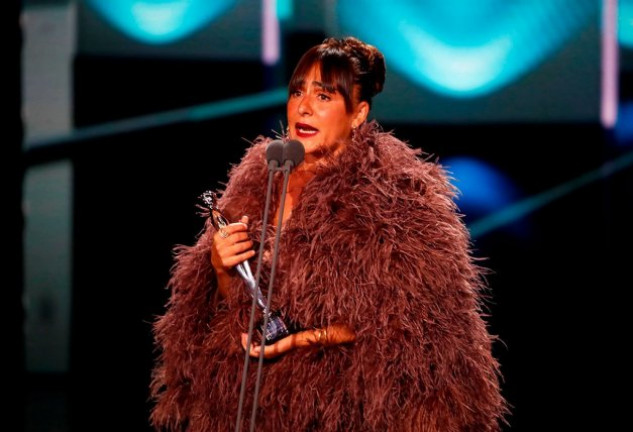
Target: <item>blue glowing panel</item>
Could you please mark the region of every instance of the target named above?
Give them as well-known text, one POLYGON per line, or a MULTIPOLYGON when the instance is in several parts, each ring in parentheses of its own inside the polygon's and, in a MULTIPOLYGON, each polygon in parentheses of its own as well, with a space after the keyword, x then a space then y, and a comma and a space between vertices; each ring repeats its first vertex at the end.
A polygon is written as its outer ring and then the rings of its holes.
POLYGON ((277 12, 277 16, 280 21, 287 20, 291 18, 293 14, 293 0, 277 0, 276 5, 277 12))
POLYGON ((261 56, 262 10, 262 0, 80 0, 77 9, 77 51, 81 54, 108 56, 189 58, 203 58, 245 61, 259 60, 261 56))
POLYGON ((633 147, 633 101, 629 101, 620 104, 619 109, 617 122, 615 126, 615 133, 616 143, 619 145, 633 147))
POLYGON ((153 44, 160 44, 173 42, 183 38, 200 29, 234 6, 237 0, 215 0, 211 1, 203 0, 85 0, 91 6, 113 25, 129 36, 143 42, 153 44))
POLYGON ((633 50, 633 0, 619 0, 618 5, 618 30, 619 40, 622 46, 633 50))
POLYGON ((391 1, 365 0, 360 8, 351 0, 339 0, 336 7, 337 19, 328 21, 328 33, 340 36, 353 35, 374 44, 384 53, 387 61, 387 78, 384 90, 374 101, 372 115, 384 123, 395 124, 487 123, 600 122, 601 80, 601 0, 403 0, 391 1))
POLYGON ((514 201, 517 197, 517 190, 512 180, 493 166, 479 159, 465 156, 459 157, 445 158, 442 162, 453 178, 452 182, 460 191, 457 202, 461 210, 467 214, 479 216, 500 210, 514 201))
POLYGON ((355 34, 381 48, 393 66, 413 83, 453 97, 471 97, 489 93, 509 84, 528 72, 555 51, 593 16, 599 7, 597 0, 530 0, 518 1, 496 0, 419 0, 386 2, 381 0, 365 1, 360 8, 356 0, 339 0, 338 13, 344 31, 355 34))

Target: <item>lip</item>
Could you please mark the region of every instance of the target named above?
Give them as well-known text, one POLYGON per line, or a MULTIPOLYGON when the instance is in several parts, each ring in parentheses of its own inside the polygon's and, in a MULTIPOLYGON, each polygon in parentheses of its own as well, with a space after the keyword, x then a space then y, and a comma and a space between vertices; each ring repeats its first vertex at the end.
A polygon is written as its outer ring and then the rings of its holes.
POLYGON ((319 130, 310 125, 305 123, 296 123, 295 126, 295 132, 298 137, 303 138, 308 138, 313 137, 318 134, 319 130), (301 131, 302 128, 311 130, 312 132, 306 133, 301 131))

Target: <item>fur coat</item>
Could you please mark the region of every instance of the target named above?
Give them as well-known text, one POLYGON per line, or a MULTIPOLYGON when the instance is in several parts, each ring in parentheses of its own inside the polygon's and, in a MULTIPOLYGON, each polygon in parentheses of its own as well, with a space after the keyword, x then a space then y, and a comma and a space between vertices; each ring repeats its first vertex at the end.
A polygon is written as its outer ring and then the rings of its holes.
MULTIPOLYGON (((499 431, 507 406, 501 394, 499 366, 491 351, 496 338, 487 331, 483 309, 486 292, 485 271, 472 256, 469 235, 454 202, 456 191, 442 167, 373 122, 365 123, 335 162, 322 169, 310 180, 282 229, 271 309, 281 311, 300 328, 322 328, 332 323, 343 323, 355 330, 356 340, 349 344, 299 348, 264 362, 258 401, 256 431, 442 431, 499 431)), ((214 229, 208 219, 194 246, 176 246, 169 287, 171 294, 164 314, 156 319, 153 330, 158 351, 150 392, 154 404, 149 418, 156 430, 229 431, 235 429, 245 355, 239 336, 248 330, 251 300, 240 277, 235 277, 228 298, 219 296, 209 257, 214 229)), ((258 252, 268 175, 265 148, 270 139, 259 136, 231 172, 218 204, 230 221, 248 214, 250 235, 258 252)), ((242 431, 249 428, 258 359, 251 359, 244 402, 242 431)), ((269 259, 263 261, 261 287, 268 287, 269 259)), ((272 250, 275 229, 269 223, 266 250, 272 250)), ((278 205, 273 200, 269 222, 278 205)))

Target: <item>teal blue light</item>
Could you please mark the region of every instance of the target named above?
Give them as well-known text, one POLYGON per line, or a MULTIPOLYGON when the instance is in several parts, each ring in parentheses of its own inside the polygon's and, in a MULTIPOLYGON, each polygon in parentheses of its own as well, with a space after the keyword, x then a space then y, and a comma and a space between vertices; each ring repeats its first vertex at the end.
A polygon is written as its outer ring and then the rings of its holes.
POLYGON ((272 90, 220 101, 179 109, 151 114, 134 118, 129 118, 109 123, 104 123, 73 130, 68 134, 64 134, 26 143, 28 152, 36 151, 41 148, 62 145, 110 136, 138 131, 150 128, 161 127, 178 123, 206 121, 259 110, 283 106, 287 100, 287 87, 281 87, 272 90))
POLYGON ((356 35, 380 48, 384 52, 389 65, 415 84, 452 97, 473 97, 493 92, 523 76, 557 50, 598 12, 600 4, 598 0, 399 0, 387 2, 380 0, 366 0, 360 8, 356 0, 339 0, 337 13, 344 33, 356 35))
POLYGON ((586 173, 576 178, 552 188, 539 194, 532 196, 503 208, 470 224, 471 235, 475 238, 481 237, 503 226, 517 221, 529 214, 534 212, 550 203, 571 193, 578 189, 601 179, 607 178, 620 171, 630 168, 633 164, 633 151, 622 155, 613 160, 606 163, 597 169, 586 173))
POLYGON ((501 172, 495 167, 483 160, 477 158, 465 156, 455 156, 443 159, 443 164, 450 172, 453 179, 453 183, 459 190, 458 202, 461 209, 468 214, 483 214, 498 210, 514 201, 518 195, 512 180, 501 172))
POLYGON ((161 44, 173 42, 189 35, 223 14, 236 4, 237 0, 84 0, 114 26, 129 36, 142 42, 152 44, 161 44))
POLYGON ((277 0, 276 3, 277 18, 281 21, 285 21, 291 18, 293 14, 293 0, 277 0))
POLYGON ((621 44, 629 48, 633 48, 633 0, 619 0, 618 7, 618 36, 621 44))

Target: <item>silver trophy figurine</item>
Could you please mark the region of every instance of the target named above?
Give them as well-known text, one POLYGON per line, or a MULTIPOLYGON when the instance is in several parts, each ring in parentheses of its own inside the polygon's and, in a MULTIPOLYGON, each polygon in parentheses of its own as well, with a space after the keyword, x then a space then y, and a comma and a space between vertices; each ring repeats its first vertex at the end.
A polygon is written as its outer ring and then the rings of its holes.
MULTIPOLYGON (((270 312, 267 307, 265 299, 250 268, 248 261, 244 261, 236 266, 237 271, 245 283, 252 298, 256 300, 257 304, 265 319, 262 318, 258 327, 262 344, 270 344, 290 334, 288 327, 278 314, 270 312), (266 329, 263 328, 263 322, 266 322, 266 329)), ((228 225, 229 223, 220 210, 217 205, 217 195, 211 191, 206 191, 200 197, 206 207, 209 211, 209 216, 215 229, 219 231, 228 225)))

